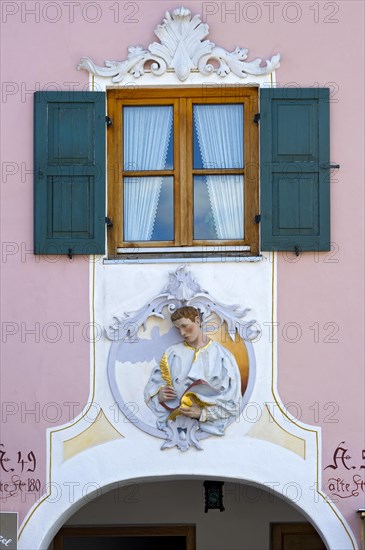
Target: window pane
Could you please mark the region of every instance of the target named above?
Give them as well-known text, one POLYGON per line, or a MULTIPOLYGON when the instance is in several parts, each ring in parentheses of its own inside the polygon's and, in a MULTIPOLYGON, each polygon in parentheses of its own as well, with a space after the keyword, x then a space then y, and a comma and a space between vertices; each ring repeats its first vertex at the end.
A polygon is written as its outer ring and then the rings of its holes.
POLYGON ((244 163, 243 118, 243 104, 205 105, 197 104, 193 106, 194 135, 193 133, 194 168, 199 169, 208 168, 212 169, 217 168, 243 168, 244 163))
POLYGON ((124 241, 156 241, 163 240, 174 241, 173 202, 173 177, 135 177, 135 178, 124 178, 124 241))
POLYGON ((173 118, 173 106, 125 106, 123 109, 123 150, 124 160, 123 164, 124 170, 156 170, 173 169, 173 138, 172 134, 173 118))
POLYGON ((208 190, 205 177, 196 176, 198 177, 194 177, 194 240, 214 240, 218 239, 217 233, 215 228, 213 215, 209 199, 208 190))
POLYGON ((218 239, 221 240, 240 240, 244 238, 244 178, 240 175, 221 175, 219 176, 200 176, 194 177, 194 240, 201 240, 218 239))

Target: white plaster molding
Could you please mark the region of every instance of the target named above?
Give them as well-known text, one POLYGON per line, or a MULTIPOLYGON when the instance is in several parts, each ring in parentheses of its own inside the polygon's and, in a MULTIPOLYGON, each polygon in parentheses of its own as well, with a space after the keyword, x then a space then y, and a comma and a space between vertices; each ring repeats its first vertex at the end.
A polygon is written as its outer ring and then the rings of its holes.
MULTIPOLYGON (((250 312, 250 308, 240 308, 238 304, 228 305, 221 303, 211 296, 192 276, 186 265, 182 265, 173 272, 169 272, 169 281, 158 295, 153 297, 141 308, 137 311, 114 316, 115 322, 105 332, 105 336, 113 341, 108 360, 108 378, 112 394, 121 411, 128 418, 130 414, 128 402, 117 378, 117 367, 120 344, 125 345, 136 343, 136 335, 140 329, 147 330, 147 322, 150 317, 165 318, 167 312, 171 315, 177 308, 185 306, 192 306, 200 310, 203 328, 210 318, 215 318, 219 327, 226 323, 228 336, 234 341, 237 333, 245 342, 245 346, 249 357, 250 377, 250 382, 241 405, 240 411, 228 421, 227 427, 239 418, 243 408, 249 398, 253 379, 255 375, 255 358, 252 343, 260 334, 255 318, 245 322, 244 318, 250 312)), ((141 402, 133 414, 136 426, 147 433, 166 440, 160 449, 170 448, 176 445, 181 451, 187 451, 190 446, 202 450, 199 440, 211 437, 209 433, 199 429, 199 423, 193 418, 179 417, 172 422, 167 422, 166 429, 156 428, 156 418, 151 424, 140 415, 141 407, 141 402)), ((138 353, 134 353, 135 362, 142 361, 138 358, 138 353)), ((133 402, 138 403, 138 395, 133 397, 133 402)))
POLYGON ((198 72, 205 77, 215 73, 223 78, 232 73, 240 78, 245 78, 249 75, 259 76, 270 74, 280 66, 280 54, 276 54, 270 59, 266 60, 266 65, 261 67, 262 59, 258 58, 250 62, 246 61, 249 49, 237 47, 233 52, 229 52, 208 40, 203 40, 209 35, 209 26, 202 22, 199 15, 192 16, 191 11, 183 6, 174 10, 171 14, 167 11, 163 23, 154 30, 161 43, 151 43, 146 50, 141 46, 129 46, 127 59, 120 61, 104 61, 105 67, 98 66, 88 57, 81 58, 78 70, 83 69, 94 75, 106 78, 112 77, 113 84, 121 82, 127 75, 139 78, 146 73, 146 63, 153 75, 158 77, 169 71, 174 72, 179 81, 184 82, 194 72, 198 72), (219 66, 213 65, 212 61, 219 66))
POLYGON ((169 273, 169 282, 159 294, 151 299, 139 311, 125 313, 121 316, 115 315, 116 322, 104 331, 106 335, 111 341, 127 341, 134 338, 135 331, 143 327, 145 330, 147 319, 152 316, 164 318, 163 310, 166 306, 170 314, 176 309, 183 306, 192 306, 197 308, 202 312, 203 323, 213 312, 218 316, 221 326, 223 322, 227 323, 229 337, 234 340, 236 331, 247 341, 252 341, 259 336, 259 331, 256 325, 256 320, 242 321, 251 308, 240 309, 240 305, 226 305, 221 303, 214 298, 195 281, 185 265, 169 273))

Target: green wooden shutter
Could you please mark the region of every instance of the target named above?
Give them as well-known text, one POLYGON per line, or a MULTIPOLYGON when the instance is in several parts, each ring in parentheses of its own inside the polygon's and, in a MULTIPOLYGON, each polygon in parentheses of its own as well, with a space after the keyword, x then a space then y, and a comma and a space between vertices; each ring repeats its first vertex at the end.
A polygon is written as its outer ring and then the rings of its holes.
POLYGON ((262 251, 275 250, 303 251, 314 250, 330 250, 330 188, 329 145, 329 89, 285 88, 260 90, 260 164, 261 186, 261 247, 262 251))
POLYGON ((34 254, 104 254, 105 250, 105 92, 36 92, 34 105, 35 120, 34 151, 35 155, 34 178, 34 254))

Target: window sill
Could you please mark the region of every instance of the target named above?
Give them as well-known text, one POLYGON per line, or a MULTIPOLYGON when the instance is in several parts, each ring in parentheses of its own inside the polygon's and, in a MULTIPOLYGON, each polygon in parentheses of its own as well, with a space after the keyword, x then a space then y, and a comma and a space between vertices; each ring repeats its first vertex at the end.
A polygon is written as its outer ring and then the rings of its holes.
POLYGON ((174 248, 142 248, 118 249, 118 255, 104 259, 104 264, 127 263, 179 263, 183 262, 196 263, 215 263, 220 262, 224 263, 257 262, 263 260, 262 256, 253 255, 247 246, 218 246, 214 247, 196 247, 174 248))

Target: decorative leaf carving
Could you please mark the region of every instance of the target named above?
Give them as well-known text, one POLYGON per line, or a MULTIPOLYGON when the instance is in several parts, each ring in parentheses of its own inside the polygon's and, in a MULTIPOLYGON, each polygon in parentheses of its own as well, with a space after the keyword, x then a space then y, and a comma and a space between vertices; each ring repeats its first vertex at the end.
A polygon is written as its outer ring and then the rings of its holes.
POLYGON ((270 73, 280 66, 280 54, 274 55, 271 59, 266 61, 266 66, 261 67, 262 59, 257 59, 251 62, 245 62, 248 56, 248 49, 238 47, 231 53, 209 41, 204 39, 209 35, 209 28, 207 24, 202 22, 199 15, 192 16, 189 9, 181 7, 174 10, 171 14, 167 11, 162 24, 154 30, 161 43, 154 42, 148 46, 147 51, 140 46, 129 46, 127 59, 123 61, 105 61, 105 67, 96 66, 89 57, 82 57, 77 70, 83 69, 93 74, 103 77, 111 77, 114 83, 121 82, 127 74, 131 74, 137 79, 145 74, 145 65, 149 63, 151 72, 156 76, 160 76, 168 70, 174 70, 177 77, 180 81, 186 80, 192 72, 197 70, 204 75, 209 75, 214 72, 223 78, 231 72, 241 78, 246 78, 248 74, 255 75, 264 75, 270 73), (217 69, 208 61, 215 60, 219 65, 217 69))

